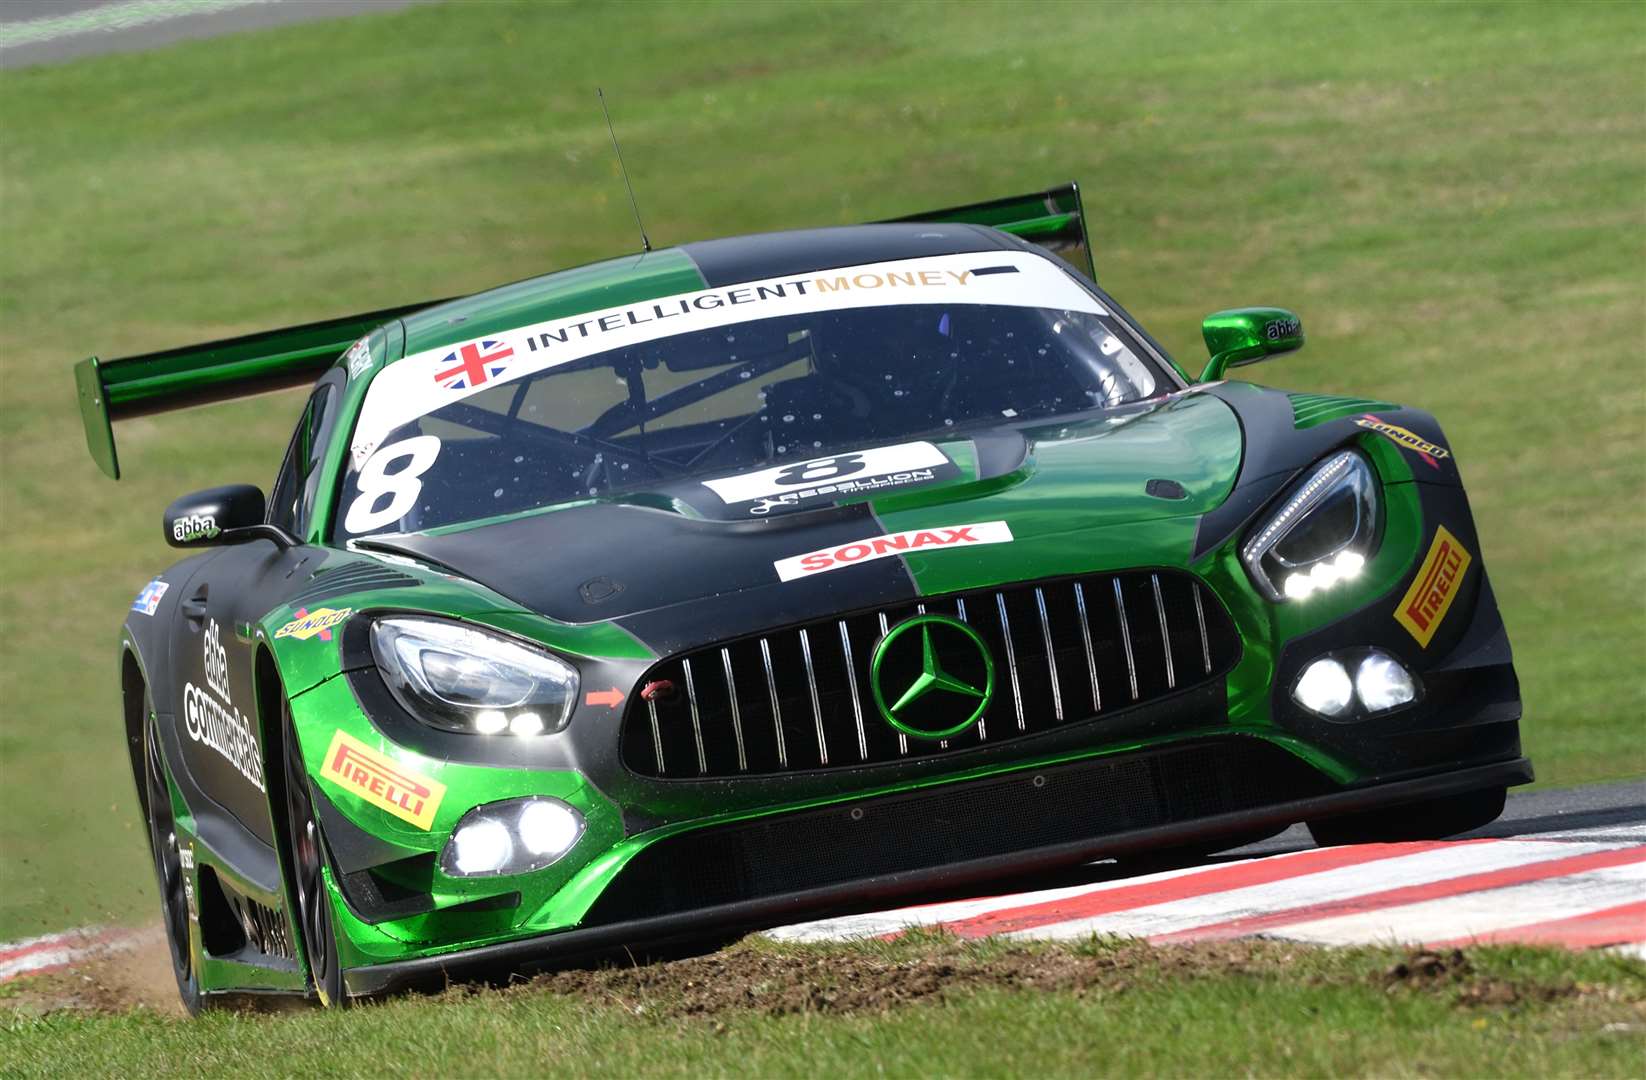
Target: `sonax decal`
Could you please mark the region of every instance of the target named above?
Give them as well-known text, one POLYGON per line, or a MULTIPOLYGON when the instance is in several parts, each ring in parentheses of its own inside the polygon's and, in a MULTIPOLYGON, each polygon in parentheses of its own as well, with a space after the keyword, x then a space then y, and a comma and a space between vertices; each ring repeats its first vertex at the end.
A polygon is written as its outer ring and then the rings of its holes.
POLYGON ((1410 430, 1389 423, 1369 414, 1356 419, 1357 425, 1380 434, 1422 457, 1431 467, 1439 469, 1439 460, 1450 456, 1449 450, 1436 444, 1429 442, 1410 430))
POLYGON ((424 830, 431 828, 436 812, 446 790, 445 785, 410 770, 343 731, 338 729, 327 752, 321 774, 370 803, 424 830))
POLYGON ((1456 538, 1444 526, 1439 526, 1427 555, 1414 581, 1402 599, 1395 613, 1395 618, 1423 647, 1427 647, 1454 600, 1472 557, 1456 538))
POLYGON ((779 560, 773 564, 781 581, 787 581, 890 556, 954 546, 1002 543, 1014 540, 1006 521, 989 522, 888 534, 779 560))

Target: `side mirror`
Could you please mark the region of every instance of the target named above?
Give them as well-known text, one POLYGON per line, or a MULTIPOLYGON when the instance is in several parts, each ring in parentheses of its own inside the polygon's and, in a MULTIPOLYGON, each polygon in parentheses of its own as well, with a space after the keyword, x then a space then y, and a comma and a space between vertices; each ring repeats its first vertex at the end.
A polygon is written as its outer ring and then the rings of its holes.
POLYGON ((265 500, 261 491, 253 485, 235 484, 207 489, 181 497, 169 505, 162 518, 167 544, 182 548, 197 548, 235 542, 262 536, 288 547, 295 541, 283 531, 264 524, 265 500))
POLYGON ((1200 377, 1199 382, 1209 382, 1222 378, 1228 368, 1253 363, 1274 355, 1300 349, 1306 341, 1301 322, 1297 315, 1285 309, 1254 307, 1221 311, 1208 316, 1203 320, 1202 331, 1211 358, 1200 377))

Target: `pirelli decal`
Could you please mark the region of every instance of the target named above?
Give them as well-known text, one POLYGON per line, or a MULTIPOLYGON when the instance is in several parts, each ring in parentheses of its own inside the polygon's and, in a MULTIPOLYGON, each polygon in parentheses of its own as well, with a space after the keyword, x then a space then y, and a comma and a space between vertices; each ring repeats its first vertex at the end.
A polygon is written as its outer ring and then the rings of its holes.
POLYGON ((1395 613, 1396 620, 1426 649, 1453 602, 1463 579, 1472 561, 1472 556, 1446 528, 1439 526, 1427 555, 1414 581, 1402 599, 1395 613))
POLYGON ((327 752, 321 775, 368 802, 424 830, 429 830, 446 789, 444 785, 410 770, 343 731, 338 729, 327 752))

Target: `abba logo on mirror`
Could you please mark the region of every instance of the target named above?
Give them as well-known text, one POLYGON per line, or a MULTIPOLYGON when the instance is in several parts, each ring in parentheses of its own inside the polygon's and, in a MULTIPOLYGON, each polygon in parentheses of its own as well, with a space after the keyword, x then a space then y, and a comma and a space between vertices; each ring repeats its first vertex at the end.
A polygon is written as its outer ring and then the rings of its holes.
POLYGON ((172 531, 174 540, 178 542, 190 542, 200 539, 213 539, 221 533, 213 515, 187 515, 174 520, 172 531))
POLYGON ((203 652, 204 670, 207 687, 201 688, 187 681, 183 696, 183 716, 185 729, 190 739, 208 747, 227 760, 259 791, 265 790, 260 753, 248 719, 231 702, 227 653, 221 642, 218 624, 212 619, 204 635, 203 652))
POLYGON ((774 510, 795 507, 815 499, 838 499, 939 479, 939 473, 958 473, 957 469, 940 449, 925 441, 828 456, 776 467, 744 475, 703 481, 727 505, 749 503, 748 513, 762 516, 774 510))

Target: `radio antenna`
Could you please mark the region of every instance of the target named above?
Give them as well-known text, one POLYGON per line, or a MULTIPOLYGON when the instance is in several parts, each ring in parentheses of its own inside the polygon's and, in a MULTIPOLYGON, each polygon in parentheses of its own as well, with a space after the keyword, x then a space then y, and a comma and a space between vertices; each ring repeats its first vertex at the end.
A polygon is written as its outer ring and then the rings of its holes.
POLYGON ((597 87, 597 92, 622 176, 641 237, 644 252, 648 253, 652 251, 652 247, 645 231, 633 190, 622 157, 620 148, 604 97, 602 89, 597 87))

